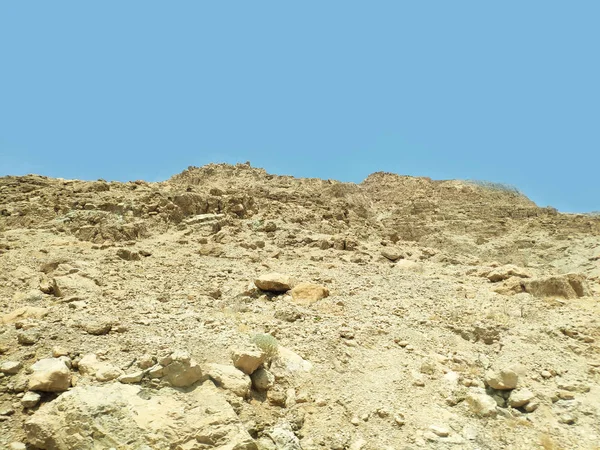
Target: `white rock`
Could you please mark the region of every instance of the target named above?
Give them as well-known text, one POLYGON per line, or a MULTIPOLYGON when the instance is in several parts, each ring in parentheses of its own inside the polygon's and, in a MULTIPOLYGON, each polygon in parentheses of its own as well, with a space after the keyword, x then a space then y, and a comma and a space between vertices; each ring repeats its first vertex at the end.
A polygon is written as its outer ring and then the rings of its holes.
POLYGON ((202 371, 200 366, 193 360, 187 352, 177 351, 171 355, 172 362, 164 367, 163 371, 165 380, 175 387, 185 387, 193 385, 202 378, 202 371))
POLYGON ((36 406, 40 401, 41 399, 41 395, 35 392, 31 391, 30 391, 26 393, 25 393, 23 397, 21 399, 21 403, 24 408, 32 408, 36 406))
POLYGON ((273 360, 271 364, 270 371, 274 374, 276 378, 283 378, 296 375, 300 375, 308 373, 312 370, 312 364, 294 352, 284 347, 279 346, 278 350, 278 354, 273 360))
POLYGON ((17 374, 20 370, 22 367, 22 363, 19 361, 5 361, 7 362, 3 362, 0 366, 0 372, 9 375, 17 374))

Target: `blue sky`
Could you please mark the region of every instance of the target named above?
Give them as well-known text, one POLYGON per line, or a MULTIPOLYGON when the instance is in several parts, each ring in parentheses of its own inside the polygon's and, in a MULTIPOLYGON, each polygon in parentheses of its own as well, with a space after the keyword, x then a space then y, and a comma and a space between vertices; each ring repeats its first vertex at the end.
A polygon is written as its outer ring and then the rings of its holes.
POLYGON ((64 178, 161 181, 193 164, 247 161, 272 173, 360 182, 371 172, 380 170, 439 179, 477 179, 514 184, 541 206, 551 205, 563 211, 600 211, 600 62, 598 58, 600 1, 585 1, 374 1, 232 2, 127 0, 123 1, 85 2, 64 0, 59 2, 8 1, 0 3, 0 175, 34 173, 64 178))

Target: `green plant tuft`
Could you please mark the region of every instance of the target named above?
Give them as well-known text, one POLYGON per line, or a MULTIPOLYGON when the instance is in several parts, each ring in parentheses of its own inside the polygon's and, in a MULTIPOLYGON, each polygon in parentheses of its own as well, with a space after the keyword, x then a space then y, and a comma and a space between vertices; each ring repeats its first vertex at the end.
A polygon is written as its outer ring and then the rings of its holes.
POLYGON ((253 343, 263 351, 269 359, 270 359, 277 355, 279 346, 278 342, 276 338, 269 334, 256 334, 251 338, 251 342, 253 343))

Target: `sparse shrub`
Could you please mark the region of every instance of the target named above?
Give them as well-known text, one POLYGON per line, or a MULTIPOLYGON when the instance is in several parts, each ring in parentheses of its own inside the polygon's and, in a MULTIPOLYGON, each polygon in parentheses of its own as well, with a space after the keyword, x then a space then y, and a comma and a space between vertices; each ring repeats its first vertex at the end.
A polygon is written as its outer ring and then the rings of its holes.
POLYGON ((510 193, 521 196, 524 195, 518 188, 514 186, 509 184, 480 180, 466 180, 467 183, 481 187, 490 190, 501 192, 510 193))
POLYGON ((256 334, 251 338, 251 342, 261 349, 266 355, 269 360, 278 354, 278 348, 279 344, 276 338, 269 334, 256 334))

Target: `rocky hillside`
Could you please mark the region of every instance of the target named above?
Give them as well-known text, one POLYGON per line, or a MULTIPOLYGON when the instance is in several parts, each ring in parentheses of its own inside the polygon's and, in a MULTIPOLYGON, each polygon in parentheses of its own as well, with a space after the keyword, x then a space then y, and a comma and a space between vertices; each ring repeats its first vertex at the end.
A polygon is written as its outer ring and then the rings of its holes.
POLYGON ((286 449, 600 449, 600 217, 561 214, 551 208, 539 208, 522 194, 501 186, 374 173, 360 184, 272 175, 246 164, 193 167, 163 183, 62 180, 36 176, 0 178, 0 445, 10 449, 286 449))

